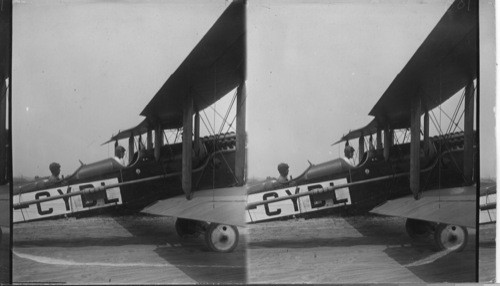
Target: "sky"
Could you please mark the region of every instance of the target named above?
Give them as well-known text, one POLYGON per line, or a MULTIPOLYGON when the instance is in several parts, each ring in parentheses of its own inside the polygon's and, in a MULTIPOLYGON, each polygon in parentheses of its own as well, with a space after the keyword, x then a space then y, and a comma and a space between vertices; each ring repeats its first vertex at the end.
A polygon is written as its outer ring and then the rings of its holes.
MULTIPOLYGON (((100 146, 119 130, 134 126, 142 120, 139 114, 161 86, 180 64, 228 5, 228 1, 31 1, 14 2, 13 29, 13 176, 49 175, 48 165, 54 161, 61 163, 63 175, 70 175, 79 165, 78 159, 87 164, 114 155, 112 145, 100 146)), ((339 1, 303 1, 251 0, 247 7, 247 101, 248 177, 277 176, 276 166, 282 161, 290 164, 290 175, 296 176, 306 169, 309 161, 319 163, 338 158, 342 150, 337 146, 329 146, 349 130, 359 128, 371 121, 370 110, 445 12, 451 1, 339 1)), ((482 99, 481 128, 494 130, 493 108, 494 104, 493 59, 480 66, 486 69, 481 86, 482 99)), ((485 35, 481 52, 493 57, 494 47, 491 9, 485 9, 481 35, 485 35)), ((482 176, 495 177, 495 156, 486 156, 481 165, 482 176)), ((481 150, 495 151, 495 143, 491 136, 481 137, 481 150)))
MULTIPOLYGON (((36 1, 14 2, 13 16, 13 176, 46 176, 50 174, 48 167, 52 161, 61 163, 61 174, 68 175, 74 172, 80 164, 78 160, 89 163, 113 156, 113 144, 100 146, 118 131, 137 125, 143 118, 139 114, 168 78, 177 68, 230 3, 226 1, 142 1, 36 1)), ((128 149, 128 142, 119 142, 128 149)))

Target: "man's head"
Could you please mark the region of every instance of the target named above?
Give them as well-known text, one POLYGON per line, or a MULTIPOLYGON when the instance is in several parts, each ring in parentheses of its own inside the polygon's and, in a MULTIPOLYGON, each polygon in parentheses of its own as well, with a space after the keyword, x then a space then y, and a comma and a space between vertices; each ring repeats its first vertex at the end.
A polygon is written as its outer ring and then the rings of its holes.
POLYGON ((115 156, 121 159, 122 158, 124 157, 125 152, 125 148, 119 145, 115 148, 115 156))
POLYGON ((281 175, 285 177, 287 176, 289 171, 289 167, 288 164, 284 163, 280 163, 278 166, 278 170, 280 174, 281 175))
POLYGON ((60 164, 59 164, 55 162, 54 162, 49 165, 49 168, 52 174, 53 175, 57 177, 60 173, 60 164))
POLYGON ((353 158, 354 151, 355 151, 353 147, 349 145, 346 145, 344 149, 344 153, 345 157, 349 159, 353 158))

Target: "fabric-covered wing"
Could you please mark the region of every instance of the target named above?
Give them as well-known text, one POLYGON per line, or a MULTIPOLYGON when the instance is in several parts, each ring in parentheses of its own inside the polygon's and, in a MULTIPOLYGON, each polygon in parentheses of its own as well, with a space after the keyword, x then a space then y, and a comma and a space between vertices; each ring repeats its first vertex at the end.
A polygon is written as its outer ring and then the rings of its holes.
POLYGON ((188 94, 192 94, 195 110, 201 110, 209 106, 239 85, 244 78, 245 66, 245 1, 238 0, 232 2, 216 22, 172 75, 168 79, 140 114, 157 123, 161 123, 164 129, 178 128, 182 126, 182 108, 184 100, 188 94))
POLYGON ((142 212, 150 214, 177 217, 196 220, 213 222, 217 223, 240 226, 245 226, 246 187, 233 187, 229 188, 224 188, 209 190, 196 191, 191 200, 186 200, 184 195, 158 201, 145 208, 142 212))
POLYGON ((355 130, 350 131, 339 140, 332 144, 332 146, 337 144, 341 142, 353 139, 356 139, 362 136, 365 136, 373 134, 377 132, 377 121, 373 119, 370 123, 363 127, 355 130))
POLYGON ((147 120, 143 120, 141 123, 134 127, 121 131, 118 132, 118 134, 114 135, 107 141, 102 144, 103 145, 107 144, 108 143, 116 141, 116 140, 127 139, 131 136, 136 136, 144 134, 148 131, 149 124, 148 124, 147 120))
POLYGON ((411 98, 417 95, 421 97, 424 108, 431 110, 454 95, 469 82, 477 77, 478 41, 478 0, 464 1, 456 0, 451 6, 412 57, 404 68, 397 76, 370 112, 374 116, 383 124, 390 123, 391 128, 404 128, 410 126, 410 106, 411 98))
POLYGON ((463 187, 434 190, 424 192, 421 199, 415 200, 412 195, 389 201, 371 210, 372 213, 416 219, 435 222, 458 225, 472 228, 476 226, 476 186, 463 187))

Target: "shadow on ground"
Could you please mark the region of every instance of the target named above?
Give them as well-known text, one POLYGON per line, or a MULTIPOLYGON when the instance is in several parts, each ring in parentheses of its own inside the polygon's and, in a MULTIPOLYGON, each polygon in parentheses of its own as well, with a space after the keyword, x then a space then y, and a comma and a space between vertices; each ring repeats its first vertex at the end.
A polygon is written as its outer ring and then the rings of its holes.
POLYGON ((346 221, 359 231, 366 239, 373 238, 375 242, 380 242, 380 239, 386 239, 387 243, 381 243, 387 245, 385 252, 386 254, 425 282, 450 282, 454 283, 463 282, 475 282, 476 277, 475 234, 474 230, 469 230, 468 244, 462 252, 439 252, 430 237, 421 241, 417 241, 413 240, 406 234, 404 218, 395 218, 388 220, 382 220, 383 217, 373 216, 362 216, 364 217, 346 218, 346 221), (396 237, 399 242, 390 244, 388 242, 395 242, 396 237))
POLYGON ((140 225, 132 224, 127 220, 117 219, 118 223, 132 234, 134 238, 140 241, 149 241, 158 245, 154 252, 160 257, 170 264, 174 265, 192 279, 199 283, 210 284, 215 283, 222 284, 245 283, 246 279, 246 240, 244 235, 240 235, 238 246, 232 253, 216 253, 209 250, 204 241, 203 235, 198 237, 180 238, 175 231, 175 219, 171 218, 161 220, 159 224, 154 223, 150 224, 146 223, 140 225))

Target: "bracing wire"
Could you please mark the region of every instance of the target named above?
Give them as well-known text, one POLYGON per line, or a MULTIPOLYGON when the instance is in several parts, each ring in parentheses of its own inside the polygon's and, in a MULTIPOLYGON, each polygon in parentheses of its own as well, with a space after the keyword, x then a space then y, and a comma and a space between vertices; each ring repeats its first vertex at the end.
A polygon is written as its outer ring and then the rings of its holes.
POLYGON ((232 98, 231 102, 228 109, 227 110, 222 122, 222 123, 219 130, 219 133, 220 135, 223 130, 224 126, 226 125, 227 119, 228 118, 233 105, 234 105, 234 101, 235 103, 237 93, 235 93, 232 98))
MULTIPOLYGON (((215 130, 210 124, 210 119, 209 119, 207 114, 206 113, 204 109, 203 112, 203 113, 206 118, 206 119, 208 123, 208 127, 206 122, 205 124, 205 121, 203 121, 207 130, 209 133, 209 135, 211 131, 213 133, 210 135, 215 135, 215 130)), ((203 118, 202 116, 201 118, 203 118)))
POLYGON ((213 135, 210 133, 210 129, 209 127, 205 121, 206 120, 202 117, 204 116, 200 116, 200 118, 202 122, 205 127, 206 130, 208 131, 209 135, 213 135))
POLYGON ((173 143, 175 143, 173 144, 177 143, 178 136, 180 132, 180 128, 178 129, 177 130, 176 135, 173 143))

